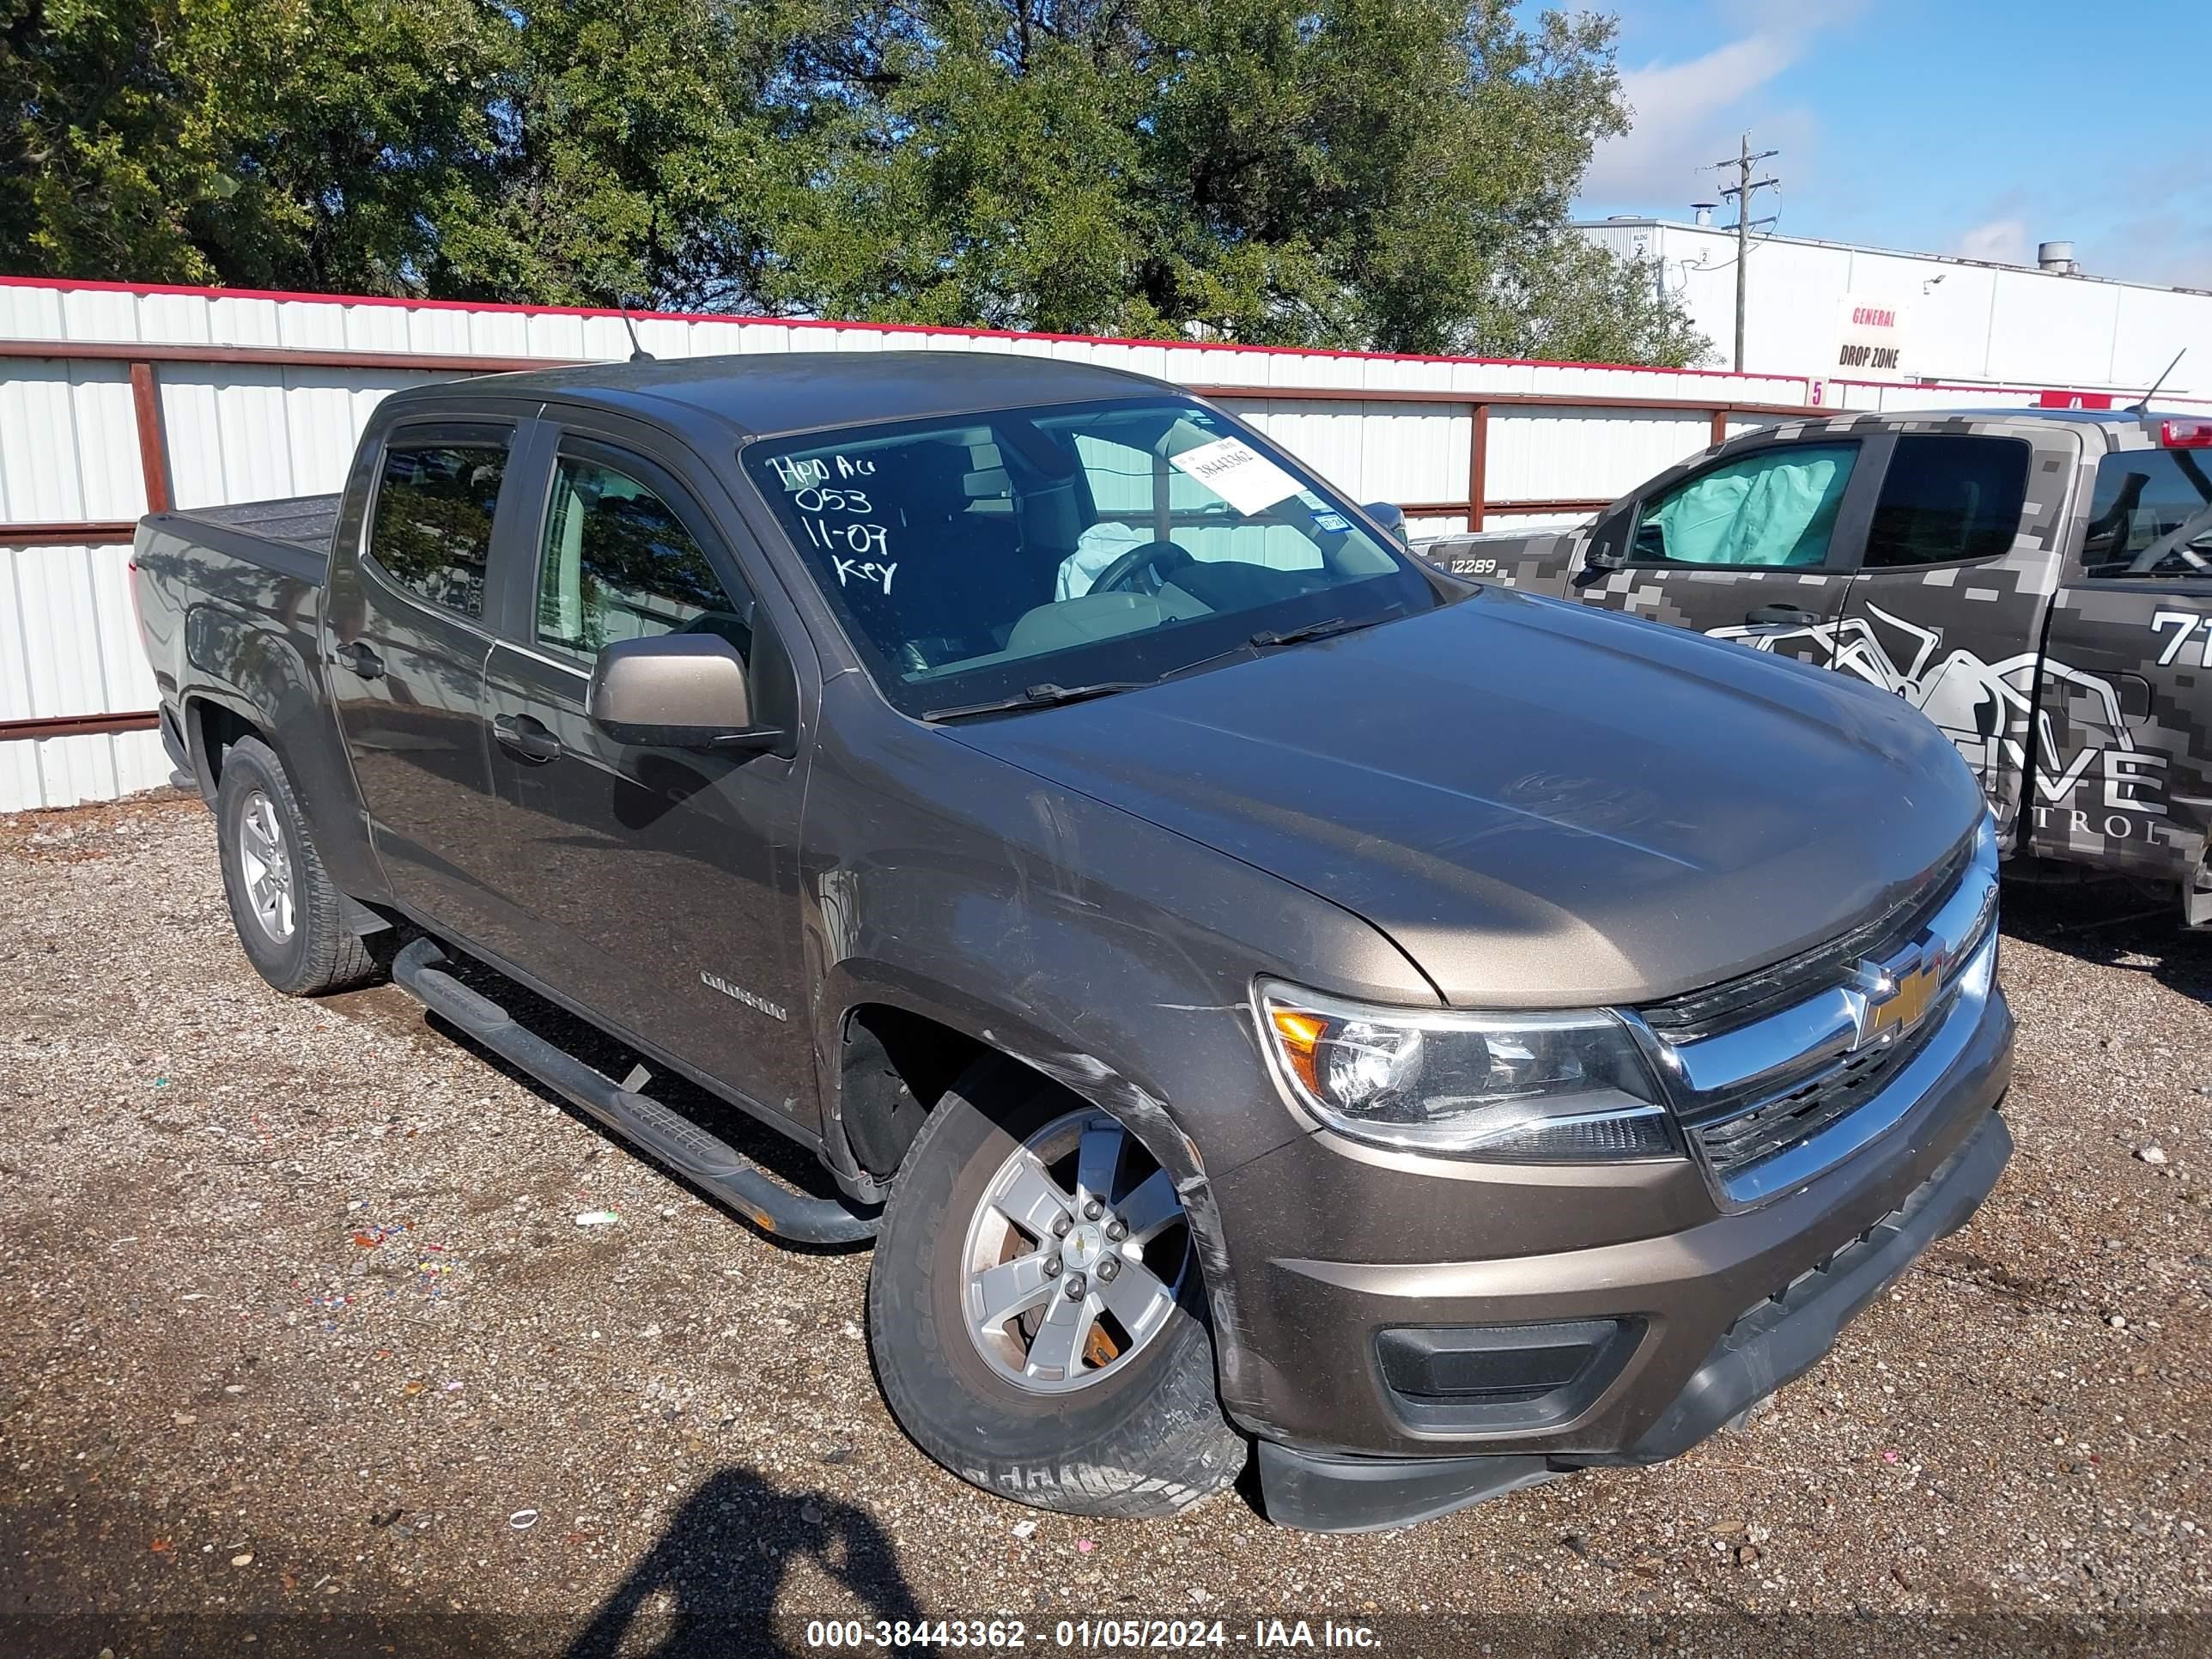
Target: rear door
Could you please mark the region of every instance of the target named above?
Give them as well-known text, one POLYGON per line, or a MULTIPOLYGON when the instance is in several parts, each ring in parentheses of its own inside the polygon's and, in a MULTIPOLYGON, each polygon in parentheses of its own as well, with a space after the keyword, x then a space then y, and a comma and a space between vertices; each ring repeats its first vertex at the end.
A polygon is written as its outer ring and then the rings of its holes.
POLYGON ((798 924, 798 835, 804 783, 795 674, 785 641, 803 635, 759 605, 761 565, 732 513, 709 510, 718 493, 709 475, 667 440, 603 416, 579 411, 545 422, 550 476, 538 480, 528 548, 486 671, 491 769, 501 805, 493 854, 513 924, 492 948, 544 983, 705 1077, 769 1109, 809 1117, 817 1099, 798 924), (607 643, 674 631, 715 633, 740 652, 760 721, 792 734, 782 752, 715 752, 617 742, 589 720, 586 696, 597 651, 607 643))
POLYGON ((1828 666, 1832 634, 1864 538, 1879 466, 1874 451, 1880 440, 1846 430, 1815 428, 1802 436, 1760 441, 1662 476, 1595 527, 1590 550, 1618 568, 1587 570, 1571 578, 1571 592, 1593 603, 1828 666))
POLYGON ((1860 569, 1850 584, 1843 617, 1832 632, 1833 666, 1906 698, 1950 737, 1978 777, 2004 830, 2010 831, 2026 804, 2039 649, 2068 526, 2068 509, 2081 456, 2081 428, 2054 422, 1941 419, 1896 428, 1882 442, 1881 482, 1860 569))
POLYGON ((333 558, 326 638, 327 680, 375 848, 396 897, 421 916, 473 940, 489 930, 496 907, 484 879, 493 802, 483 711, 483 666, 492 642, 487 616, 495 545, 517 534, 517 491, 507 485, 527 422, 486 416, 404 422, 387 432, 373 464, 365 517, 353 556, 333 558))
POLYGON ((2195 890, 2212 815, 2212 525, 2190 521, 2212 507, 2212 448, 2167 447, 2156 441, 2170 423, 2109 429, 2114 447, 2098 460, 2080 552, 2069 556, 2050 620, 2039 690, 2039 794, 2028 843, 2039 854, 2185 884, 2196 923, 2212 922, 2212 895, 2195 890))

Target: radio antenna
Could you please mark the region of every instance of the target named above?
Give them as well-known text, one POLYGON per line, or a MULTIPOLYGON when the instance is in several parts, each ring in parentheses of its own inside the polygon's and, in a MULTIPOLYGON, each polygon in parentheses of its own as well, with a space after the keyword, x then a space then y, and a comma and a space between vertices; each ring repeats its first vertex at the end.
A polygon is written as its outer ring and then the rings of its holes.
POLYGON ((657 362, 653 355, 642 347, 635 320, 626 305, 618 305, 618 309, 627 329, 633 348, 629 361, 633 363, 657 362))
POLYGON ((2175 356, 2140 401, 2134 404, 2130 411, 2140 415, 2146 413, 2151 400, 2161 388, 2188 349, 2185 345, 2175 356))

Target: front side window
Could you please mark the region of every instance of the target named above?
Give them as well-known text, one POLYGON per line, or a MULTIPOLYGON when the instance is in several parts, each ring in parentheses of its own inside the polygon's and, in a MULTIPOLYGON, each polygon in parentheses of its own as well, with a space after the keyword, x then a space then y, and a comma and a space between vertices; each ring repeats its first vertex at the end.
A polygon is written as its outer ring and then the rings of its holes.
POLYGON ((2110 454, 2099 464, 2082 555, 2083 574, 2092 577, 2162 579, 2212 577, 2212 452, 2135 448, 2110 454))
POLYGON ((1164 398, 1012 410, 752 444, 743 463, 890 700, 909 714, 926 714, 1033 688, 1152 680, 1248 646, 1255 635, 1320 623, 1352 625, 1437 606, 1446 599, 1409 561, 1361 529, 1350 510, 1285 457, 1224 416, 1186 399, 1164 398))
POLYGON ((1859 453, 1856 443, 1779 445, 1723 464, 1682 482, 1644 503, 1638 515, 1631 556, 1635 562, 1730 568, 1806 568, 1826 562, 1838 511, 1859 453))
POLYGON ((415 443, 401 441, 392 443, 383 458, 368 546, 369 555, 382 571, 411 593, 434 605, 472 618, 481 618, 493 523, 507 455, 504 444, 489 441, 415 443))
POLYGON ((1948 434, 1907 434, 1899 437, 1874 512, 1863 564, 1867 568, 1904 568, 1994 557, 2009 551, 2017 533, 2024 505, 2032 449, 2020 439, 1948 434))
POLYGON ((563 453, 557 461, 540 556, 536 635, 539 643, 588 659, 609 643, 679 631, 717 633, 745 654, 750 645, 750 606, 730 599, 698 541, 663 495, 611 465, 563 453))

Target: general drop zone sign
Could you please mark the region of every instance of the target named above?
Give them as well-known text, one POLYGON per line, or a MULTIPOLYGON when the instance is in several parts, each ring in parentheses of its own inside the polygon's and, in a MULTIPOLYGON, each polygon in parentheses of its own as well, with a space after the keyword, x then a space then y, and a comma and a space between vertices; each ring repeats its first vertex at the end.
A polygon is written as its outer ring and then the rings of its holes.
POLYGON ((1838 371, 1901 372, 1906 313, 1896 302, 1847 294, 1840 302, 1839 344, 1834 364, 1838 371))

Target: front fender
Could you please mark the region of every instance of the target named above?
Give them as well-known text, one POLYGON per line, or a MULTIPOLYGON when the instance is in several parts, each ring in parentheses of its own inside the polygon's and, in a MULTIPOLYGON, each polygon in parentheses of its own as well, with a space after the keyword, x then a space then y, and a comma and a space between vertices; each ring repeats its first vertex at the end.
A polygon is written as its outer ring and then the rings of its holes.
POLYGON ((1395 946, 1362 919, 1278 878, 908 721, 827 708, 805 810, 803 927, 814 999, 811 1014, 828 1138, 843 1139, 836 1093, 845 1024, 856 1006, 884 1003, 925 1017, 1030 1066, 1123 1122, 1173 1176, 1197 1237, 1214 1320, 1224 1398, 1257 1398, 1239 1376, 1248 1356, 1212 1182, 1305 1132, 1275 1091, 1249 1000, 1255 977, 1271 975, 1370 1000, 1434 1006, 1437 993, 1395 946))

